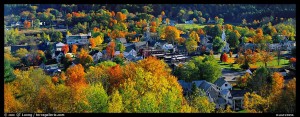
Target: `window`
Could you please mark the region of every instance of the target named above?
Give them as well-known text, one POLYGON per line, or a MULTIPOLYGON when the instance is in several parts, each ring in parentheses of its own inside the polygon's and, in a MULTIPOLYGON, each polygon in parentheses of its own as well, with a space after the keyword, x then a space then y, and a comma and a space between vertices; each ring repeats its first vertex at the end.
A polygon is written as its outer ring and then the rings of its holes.
POLYGON ((228 84, 225 84, 225 86, 226 88, 228 84))

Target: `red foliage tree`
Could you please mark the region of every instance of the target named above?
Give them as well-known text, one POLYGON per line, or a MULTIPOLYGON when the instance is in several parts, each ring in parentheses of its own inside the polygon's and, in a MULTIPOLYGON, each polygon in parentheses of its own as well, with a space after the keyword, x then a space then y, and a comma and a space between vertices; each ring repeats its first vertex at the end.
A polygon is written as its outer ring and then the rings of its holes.
POLYGON ((69 47, 67 43, 66 45, 62 47, 62 51, 64 52, 65 55, 68 51, 69 53, 69 47))
POLYGON ((222 57, 222 62, 227 62, 228 60, 228 56, 225 52, 222 57))

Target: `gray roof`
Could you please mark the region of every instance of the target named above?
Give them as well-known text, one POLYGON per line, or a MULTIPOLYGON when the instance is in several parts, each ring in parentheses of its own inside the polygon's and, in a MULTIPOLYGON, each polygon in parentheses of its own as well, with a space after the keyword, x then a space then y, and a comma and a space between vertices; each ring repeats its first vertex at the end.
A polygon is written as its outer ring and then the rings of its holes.
POLYGON ((226 81, 225 82, 224 78, 219 78, 213 83, 219 87, 221 87, 226 81))
POLYGON ((146 41, 142 41, 140 42, 134 43, 135 47, 137 47, 141 46, 146 45, 147 42, 146 41))
POLYGON ((231 93, 232 97, 243 97, 246 92, 249 92, 246 90, 231 90, 231 93))
POLYGON ((188 83, 183 80, 178 80, 179 84, 181 85, 183 89, 190 90, 191 90, 192 84, 190 83, 188 83))
POLYGON ((206 80, 198 80, 196 81, 192 81, 192 83, 195 83, 198 88, 202 83, 202 82, 206 80))
POLYGON ((206 92, 213 84, 209 82, 205 81, 203 81, 199 87, 200 88, 204 90, 206 92))
POLYGON ((129 55, 125 57, 126 59, 131 61, 135 60, 135 57, 133 55, 129 54, 129 55))
POLYGON ((219 93, 216 89, 216 87, 215 89, 212 85, 212 90, 208 90, 208 92, 211 98, 215 99, 216 98, 217 98, 219 93))
POLYGON ((126 39, 124 38, 118 38, 115 40, 119 41, 124 44, 127 43, 126 39))
POLYGON ((218 104, 221 105, 226 104, 226 100, 224 98, 220 97, 216 100, 217 105, 218 104))

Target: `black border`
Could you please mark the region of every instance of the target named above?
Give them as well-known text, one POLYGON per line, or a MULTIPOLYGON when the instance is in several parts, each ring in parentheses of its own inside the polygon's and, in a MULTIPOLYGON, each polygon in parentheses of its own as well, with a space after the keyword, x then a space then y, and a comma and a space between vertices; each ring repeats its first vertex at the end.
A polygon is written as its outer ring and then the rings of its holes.
MULTIPOLYGON (((292 1, 293 0, 248 0, 244 1, 240 0, 183 0, 179 1, 173 0, 132 0, 128 1, 122 0, 74 0, 42 0, 42 2, 38 0, 4 0, 3 3, 4 3, 1 9, 3 12, 1 12, 2 16, 4 16, 4 9, 4 4, 31 4, 35 3, 50 4, 88 4, 86 3, 93 4, 222 4, 274 4, 297 4, 296 3, 296 0, 292 1)), ((123 113, 119 114, 113 113, 65 113, 64 112, 65 116, 86 116, 90 117, 109 116, 198 116, 196 117, 203 116, 210 116, 208 117, 215 116, 220 117, 227 116, 231 116, 229 117, 236 116, 240 117, 247 116, 272 116, 272 117, 276 116, 276 113, 265 113, 262 114, 252 113, 207 113, 209 114, 203 113, 161 113, 157 114, 149 113, 129 113, 131 114, 123 113)), ((3 100, 4 98, 4 80, 1 80, 1 86, 2 84, 1 93, 2 97, 0 98, 3 100)), ((1 101, 0 105, 2 105, 3 109, 1 112, 4 113, 4 101, 3 101, 1 101)), ((1 22, 1 29, 5 28, 4 27, 4 22, 1 22)), ((1 55, 1 59, 4 60, 4 54, 1 55)), ((296 69, 298 69, 299 63, 296 63, 296 69)), ((299 30, 299 27, 297 23, 296 30, 299 30)), ((1 48, 2 53, 4 53, 4 48, 1 48)), ((298 10, 297 5, 296 5, 296 14, 298 10)), ((4 36, 4 32, 2 32, 2 37, 5 37, 4 36)), ((0 44, 4 44, 3 38, 2 39, 3 42, 0 44)), ((4 70, 2 70, 2 74, 4 74, 4 70)), ((299 39, 297 40, 296 38, 296 43, 297 43, 299 39)), ((297 113, 294 113, 295 117, 297 113)), ((298 74, 296 74, 297 76, 298 78, 298 74)), ((4 47, 4 45, 1 46, 4 47)), ((295 101, 298 102, 298 100, 295 101)))

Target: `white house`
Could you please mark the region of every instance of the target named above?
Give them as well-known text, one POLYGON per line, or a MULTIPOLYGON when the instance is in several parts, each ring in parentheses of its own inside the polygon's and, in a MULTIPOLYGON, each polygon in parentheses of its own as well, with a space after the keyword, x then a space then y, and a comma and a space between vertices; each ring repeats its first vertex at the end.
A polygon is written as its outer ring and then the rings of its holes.
POLYGON ((216 85, 218 89, 222 91, 223 90, 227 89, 228 90, 232 90, 232 86, 229 82, 225 81, 225 78, 219 78, 213 83, 216 85))
POLYGON ((91 33, 87 33, 89 34, 84 34, 72 35, 68 35, 66 36, 67 44, 71 45, 74 44, 82 45, 89 44, 89 38, 91 37, 91 33))
POLYGON ((62 51, 63 46, 65 46, 65 44, 61 42, 60 42, 56 44, 56 51, 62 51))
POLYGON ((175 47, 171 44, 167 44, 167 43, 163 45, 162 48, 164 51, 167 51, 174 48, 175 47))

